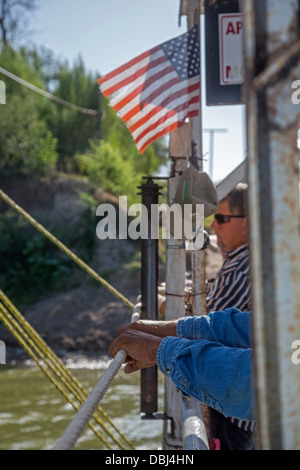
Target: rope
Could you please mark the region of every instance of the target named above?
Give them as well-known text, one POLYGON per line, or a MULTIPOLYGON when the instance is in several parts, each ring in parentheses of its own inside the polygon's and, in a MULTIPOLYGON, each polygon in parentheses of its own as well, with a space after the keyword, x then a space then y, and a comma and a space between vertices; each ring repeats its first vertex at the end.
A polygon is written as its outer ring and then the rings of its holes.
POLYGON ((112 362, 90 394, 86 401, 82 406, 69 425, 62 436, 53 449, 54 450, 72 450, 76 442, 83 432, 85 427, 92 416, 95 409, 107 390, 111 382, 117 373, 123 363, 126 356, 126 352, 120 349, 112 362))
MULTIPOLYGON (((44 341, 10 301, 0 289, 0 318, 0 319, 17 340, 30 357, 35 361, 40 368, 69 402, 77 412, 87 398, 88 394, 78 380, 70 372, 44 341)), ((114 429, 129 447, 129 448, 134 449, 132 444, 117 428, 100 406, 99 406, 94 414, 93 419, 121 449, 125 449, 126 446, 114 435, 102 418, 114 429)), ((105 445, 108 449, 112 449, 110 444, 96 428, 93 423, 89 423, 89 426, 105 445)))
MULTIPOLYGON (((78 413, 75 416, 53 449, 54 450, 72 450, 76 442, 83 432, 92 415, 94 410, 103 397, 113 379, 124 362, 127 354, 125 350, 119 350, 112 362, 90 394, 86 401, 82 406, 78 413)), ((140 318, 140 304, 135 305, 131 319, 131 324, 140 318)))
POLYGON ((69 108, 87 115, 94 116, 98 116, 99 112, 96 110, 89 109, 73 104, 54 95, 33 85, 17 76, 1 67, 0 68, 0 73, 6 76, 20 84, 35 92, 64 106, 69 108))
POLYGON ((22 208, 17 204, 6 194, 0 189, 0 197, 8 204, 18 212, 29 222, 38 230, 42 233, 53 243, 62 251, 81 267, 84 270, 105 287, 113 294, 117 297, 124 303, 132 309, 134 308, 134 304, 127 299, 124 295, 119 292, 82 260, 51 233, 44 227, 39 223, 30 215, 22 208))
MULTIPOLYGON (((70 425, 73 436, 69 438, 69 430, 66 438, 68 447, 74 445, 80 434, 86 425, 90 420, 98 404, 104 395, 111 381, 114 377, 125 359, 126 355, 124 351, 115 357, 113 362, 95 388, 95 389, 87 399, 78 411, 78 406, 65 392, 57 380, 45 368, 29 345, 41 352, 41 357, 56 374, 60 379, 63 374, 66 383, 69 382, 72 391, 82 404, 87 394, 80 385, 81 391, 74 389, 74 385, 78 386, 79 384, 71 375, 46 344, 12 304, 2 291, 0 291, 0 299, 17 317, 23 326, 27 328, 28 335, 12 317, 4 306, 0 304, 0 318, 8 329, 16 338, 24 349, 35 361, 46 375, 69 401, 78 413, 79 415, 74 424, 70 425), (49 360, 49 358, 54 359, 55 366, 49 360), (41 351, 38 350, 41 345, 42 347, 41 351)), ((29 222, 83 269, 103 285, 112 293, 133 310, 135 305, 132 303, 99 275, 59 240, 0 189, 0 197, 8 204, 25 218, 29 222)), ((120 447, 124 449, 124 446, 112 435, 103 422, 97 416, 97 421, 106 431, 120 447)), ((120 433, 111 421, 110 423, 132 449, 134 449, 133 445, 120 433)), ((109 449, 112 447, 95 430, 92 424, 88 423, 109 449)), ((103 411, 98 406, 98 410, 104 415, 103 411)), ((65 447, 65 438, 62 443, 65 447)))

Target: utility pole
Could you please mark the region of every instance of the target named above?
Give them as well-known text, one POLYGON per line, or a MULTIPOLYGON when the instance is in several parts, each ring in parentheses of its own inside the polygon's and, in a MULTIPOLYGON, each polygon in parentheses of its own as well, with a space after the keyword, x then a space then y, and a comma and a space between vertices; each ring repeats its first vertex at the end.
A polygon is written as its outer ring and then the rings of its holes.
POLYGON ((215 133, 224 133, 228 132, 228 129, 223 129, 212 128, 208 129, 203 129, 203 132, 208 132, 209 134, 209 174, 211 179, 213 179, 213 169, 214 149, 214 137, 215 133))

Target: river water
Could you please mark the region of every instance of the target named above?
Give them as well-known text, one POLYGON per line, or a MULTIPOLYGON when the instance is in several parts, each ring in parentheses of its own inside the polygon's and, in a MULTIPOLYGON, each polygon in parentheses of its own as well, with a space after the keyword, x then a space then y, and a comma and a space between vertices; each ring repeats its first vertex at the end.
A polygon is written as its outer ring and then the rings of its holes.
MULTIPOLYGON (((39 367, 30 363, 21 366, 5 365, 0 365, 0 450, 50 450, 57 442, 76 413, 73 408, 64 397, 42 372, 39 367)), ((161 448, 161 438, 163 423, 159 420, 142 420, 140 416, 140 377, 139 373, 127 375, 120 369, 100 403, 101 407, 120 431, 133 445, 136 450, 153 450, 161 448)), ((89 393, 99 380, 108 364, 90 361, 79 364, 69 364, 73 373, 89 393)), ((77 441, 75 449, 82 450, 108 450, 106 446, 95 434, 92 429, 87 426, 83 434, 77 441)), ((160 376, 158 397, 159 411, 163 412, 163 378, 160 376)), ((99 426, 98 430, 106 437, 106 433, 99 426)), ((113 441, 113 449, 120 449, 113 441)))

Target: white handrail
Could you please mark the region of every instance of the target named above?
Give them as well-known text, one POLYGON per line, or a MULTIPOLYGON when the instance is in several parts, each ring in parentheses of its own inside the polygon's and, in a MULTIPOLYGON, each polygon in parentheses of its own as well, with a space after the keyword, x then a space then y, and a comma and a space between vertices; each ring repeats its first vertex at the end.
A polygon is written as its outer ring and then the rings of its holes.
POLYGON ((182 407, 182 434, 183 448, 186 450, 209 450, 209 445, 205 426, 202 414, 201 406, 200 402, 192 398, 182 397, 181 401, 182 407))

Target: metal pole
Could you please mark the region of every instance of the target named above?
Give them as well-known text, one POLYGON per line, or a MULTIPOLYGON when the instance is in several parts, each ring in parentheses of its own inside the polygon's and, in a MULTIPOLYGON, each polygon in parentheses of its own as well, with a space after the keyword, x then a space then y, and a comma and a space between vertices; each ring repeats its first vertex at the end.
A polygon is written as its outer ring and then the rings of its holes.
MULTIPOLYGON (((158 205, 159 186, 153 182, 152 177, 147 177, 146 183, 141 186, 142 214, 141 230, 142 234, 141 239, 141 293, 142 299, 141 314, 141 318, 145 318, 156 321, 157 317, 158 305, 157 301, 158 297, 158 238, 154 238, 151 232, 154 221, 152 221, 152 205, 158 205)), ((151 417, 157 410, 157 365, 141 370, 141 405, 140 407, 141 413, 145 413, 146 417, 151 417)))
POLYGON ((218 129, 213 128, 209 129, 203 129, 203 132, 208 132, 209 134, 209 174, 211 179, 213 179, 213 170, 214 150, 214 137, 215 133, 224 133, 228 132, 228 129, 218 129))
MULTIPOLYGON (((194 296, 193 311, 195 315, 199 315, 206 314, 205 274, 205 253, 201 250, 193 250, 191 254, 192 264, 193 292, 194 296)), ((202 128, 202 98, 201 96, 199 106, 199 116, 193 118, 190 123, 191 129, 191 139, 190 137, 191 155, 190 161, 198 171, 203 171, 203 157, 202 128)), ((201 24, 200 20, 201 2, 198 0, 189 0, 188 9, 188 27, 189 29, 198 23, 199 31, 200 53, 201 53, 201 24)))
MULTIPOLYGON (((166 301, 165 320, 171 320, 182 317, 185 311, 185 300, 184 296, 186 263, 185 241, 176 239, 170 234, 166 241, 166 301)), ((164 421, 163 440, 162 446, 164 450, 182 449, 181 421, 181 406, 180 393, 175 385, 168 376, 165 379, 165 414, 172 419, 164 421)), ((173 161, 171 172, 168 182, 168 203, 170 206, 173 204, 178 185, 178 181, 180 176, 187 166, 189 151, 189 127, 187 123, 170 133, 169 154, 173 161)))
POLYGON ((300 337, 300 245, 299 222, 299 179, 297 141, 297 132, 300 120, 300 108, 293 103, 291 85, 295 77, 300 77, 300 48, 297 44, 299 33, 299 0, 284 2, 277 0, 247 0, 243 2, 245 30, 245 89, 247 110, 248 165, 250 228, 254 362, 254 382, 256 390, 256 410, 258 430, 258 447, 262 449, 300 449, 300 378, 299 367, 292 362, 292 343, 300 337))
POLYGON ((199 401, 190 398, 182 397, 182 434, 183 446, 185 450, 209 450, 209 445, 205 425, 203 420, 202 415, 201 405, 199 401))

